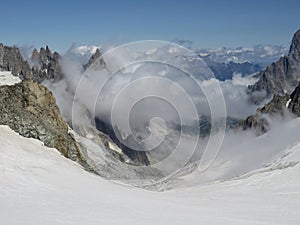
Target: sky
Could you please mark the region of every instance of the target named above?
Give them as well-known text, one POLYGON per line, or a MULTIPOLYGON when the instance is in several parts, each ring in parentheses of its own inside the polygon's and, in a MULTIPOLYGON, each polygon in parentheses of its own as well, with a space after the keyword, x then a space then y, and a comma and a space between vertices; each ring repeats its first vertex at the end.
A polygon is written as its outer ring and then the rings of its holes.
POLYGON ((255 0, 250 1, 240 0, 216 1, 218 0, 200 1, 187 0, 183 1, 159 0, 146 1, 140 0, 124 1, 111 0, 107 1, 95 0, 70 1, 58 0, 44 1, 31 0, 23 1, 11 0, 0 2, 0 42, 8 45, 29 46, 33 45, 37 47, 48 45, 52 49, 62 52, 66 51, 73 43, 81 44, 122 43, 141 40, 156 40, 173 41, 177 39, 185 39, 193 41, 193 47, 202 48, 235 47, 251 47, 258 44, 271 44, 288 46, 294 32, 300 28, 300 0, 273 1, 255 0))

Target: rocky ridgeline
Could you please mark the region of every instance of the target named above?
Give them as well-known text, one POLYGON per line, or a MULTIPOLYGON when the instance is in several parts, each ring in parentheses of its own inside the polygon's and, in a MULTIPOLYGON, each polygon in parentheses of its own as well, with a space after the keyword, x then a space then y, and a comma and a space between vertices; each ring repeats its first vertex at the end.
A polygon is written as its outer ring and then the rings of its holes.
POLYGON ((22 78, 30 78, 31 76, 31 69, 27 61, 24 60, 18 48, 14 46, 13 47, 9 47, 5 46, 1 43, 0 44, 0 70, 7 71, 11 71, 14 76, 19 76, 22 78))
POLYGON ((64 121, 61 115, 55 99, 51 92, 44 86, 32 80, 25 80, 13 86, 5 86, 7 85, 0 86, 0 124, 7 125, 22 136, 30 138, 34 138, 42 141, 47 146, 56 148, 66 157, 81 164, 84 168, 90 171, 94 171, 86 162, 75 140, 68 132, 68 126, 64 121))
POLYGON ((270 97, 276 93, 282 95, 286 93, 291 93, 297 85, 300 78, 300 29, 294 34, 288 55, 282 57, 276 62, 271 64, 267 68, 256 75, 259 80, 253 85, 249 86, 249 93, 251 96, 252 101, 259 103, 263 100, 270 97))
POLYGON ((44 48, 41 48, 39 52, 34 48, 31 58, 33 64, 32 68, 26 60, 24 60, 18 48, 14 46, 12 47, 5 46, 0 43, 0 69, 4 71, 11 71, 14 76, 18 76, 22 79, 32 79, 36 81, 41 82, 46 79, 56 81, 62 79, 63 75, 59 61, 61 56, 56 52, 52 53, 48 47, 44 48))

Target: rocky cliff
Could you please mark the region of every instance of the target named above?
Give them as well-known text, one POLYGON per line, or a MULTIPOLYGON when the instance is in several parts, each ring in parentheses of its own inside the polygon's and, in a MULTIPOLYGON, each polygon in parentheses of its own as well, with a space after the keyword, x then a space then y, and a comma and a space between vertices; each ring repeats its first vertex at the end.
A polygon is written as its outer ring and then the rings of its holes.
POLYGON ((68 132, 68 126, 64 121, 60 114, 60 112, 55 99, 51 92, 47 88, 40 84, 31 80, 25 80, 13 86, 0 86, 0 124, 7 125, 21 135, 25 137, 39 139, 47 146, 56 148, 66 157, 81 164, 84 168, 90 171, 94 171, 86 162, 75 140, 68 132))
POLYGON ((294 34, 288 55, 282 57, 276 62, 267 67, 266 70, 262 71, 256 75, 259 79, 255 84, 248 87, 251 101, 259 102, 268 97, 273 96, 272 100, 263 107, 257 109, 257 113, 248 117, 238 125, 244 129, 255 128, 258 134, 265 133, 269 128, 269 123, 266 117, 281 114, 283 117, 285 111, 289 111, 297 116, 300 116, 300 103, 299 99, 300 91, 300 85, 299 81, 300 77, 300 29, 294 34), (264 94, 257 95, 258 91, 264 94))
POLYGON ((249 93, 251 96, 251 100, 255 102, 259 102, 266 98, 271 97, 275 93, 283 95, 286 93, 291 93, 297 85, 300 77, 300 29, 294 34, 288 55, 280 58, 277 62, 273 63, 264 70, 257 74, 256 77, 260 79, 253 85, 249 86, 249 93))

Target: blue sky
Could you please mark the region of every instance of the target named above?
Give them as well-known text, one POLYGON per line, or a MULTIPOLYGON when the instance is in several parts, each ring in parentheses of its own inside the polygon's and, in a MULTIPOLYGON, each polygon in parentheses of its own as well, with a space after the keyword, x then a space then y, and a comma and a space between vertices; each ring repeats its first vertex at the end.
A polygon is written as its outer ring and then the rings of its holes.
POLYGON ((237 47, 241 46, 250 47, 257 44, 274 44, 288 46, 293 33, 300 28, 300 1, 293 0, 277 1, 250 0, 246 1, 242 0, 222 1, 213 0, 205 1, 198 0, 172 1, 168 0, 164 1, 151 0, 145 1, 121 1, 111 0, 59 1, 55 0, 49 1, 21 1, 11 0, 0 3, 0 41, 8 45, 34 45, 38 47, 48 44, 54 50, 65 51, 72 43, 87 44, 97 44, 103 42, 124 42, 148 39, 156 39, 170 41, 177 39, 188 39, 193 41, 193 46, 203 48, 213 48, 225 46, 230 47, 237 47))

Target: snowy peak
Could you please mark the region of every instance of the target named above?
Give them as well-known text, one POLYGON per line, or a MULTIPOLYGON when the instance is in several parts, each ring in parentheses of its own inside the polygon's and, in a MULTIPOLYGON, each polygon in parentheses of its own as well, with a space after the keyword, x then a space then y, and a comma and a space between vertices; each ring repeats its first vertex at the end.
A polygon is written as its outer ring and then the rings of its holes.
POLYGON ((83 46, 76 47, 70 51, 74 52, 72 53, 83 55, 92 55, 96 53, 97 49, 101 48, 96 46, 91 46, 85 45, 83 46))
POLYGON ((63 56, 71 60, 73 60, 77 62, 79 62, 84 65, 87 64, 87 63, 92 56, 93 55, 96 53, 97 49, 101 49, 101 46, 90 45, 86 45, 78 46, 74 44, 73 44, 63 56))

